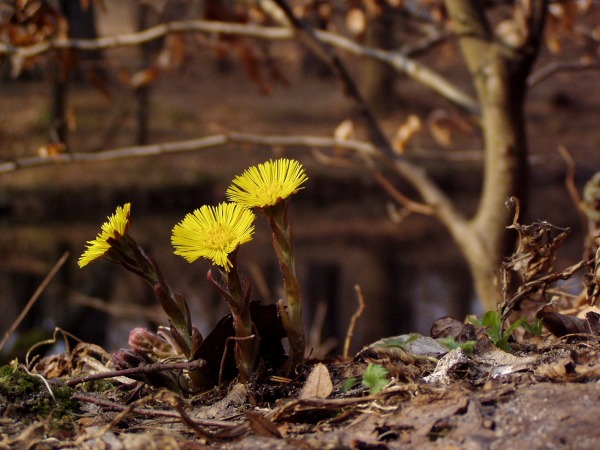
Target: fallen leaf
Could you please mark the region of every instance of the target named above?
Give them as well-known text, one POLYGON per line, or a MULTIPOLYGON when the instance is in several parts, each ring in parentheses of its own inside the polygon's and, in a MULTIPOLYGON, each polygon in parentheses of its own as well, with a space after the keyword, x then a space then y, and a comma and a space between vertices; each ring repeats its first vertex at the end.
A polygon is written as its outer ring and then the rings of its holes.
POLYGON ((316 398, 327 398, 333 390, 333 386, 329 372, 326 366, 321 363, 319 363, 314 366, 305 383, 299 395, 299 399, 316 398))
POLYGON ((282 438, 282 435, 276 425, 268 419, 261 414, 257 412, 251 411, 246 411, 245 414, 249 421, 249 424, 251 428, 256 434, 268 437, 282 438))
MULTIPOLYGON (((536 317, 543 320, 543 326, 555 336, 560 337, 570 334, 592 334, 592 326, 591 326, 588 318, 583 319, 573 316, 566 315, 553 311, 549 307, 545 307, 536 313, 536 317)), ((593 323, 595 328, 597 320, 597 313, 589 313, 593 323)))

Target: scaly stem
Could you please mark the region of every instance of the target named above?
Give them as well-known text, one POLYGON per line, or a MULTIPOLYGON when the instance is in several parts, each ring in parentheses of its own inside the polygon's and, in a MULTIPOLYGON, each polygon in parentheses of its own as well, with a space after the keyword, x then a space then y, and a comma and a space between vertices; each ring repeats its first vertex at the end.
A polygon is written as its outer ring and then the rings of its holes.
POLYGON ((279 260, 280 268, 282 272, 287 301, 287 311, 283 306, 282 302, 278 302, 278 311, 280 315, 290 343, 290 359, 293 367, 303 362, 305 349, 305 338, 302 317, 302 302, 299 284, 296 273, 291 228, 287 216, 288 201, 281 201, 272 206, 261 210, 269 219, 272 230, 272 238, 274 249, 279 260))
POLYGON ((249 296, 250 298, 250 286, 247 278, 243 286, 239 275, 235 261, 235 253, 231 253, 230 258, 233 265, 229 271, 220 270, 225 287, 212 278, 211 272, 209 270, 208 278, 211 283, 217 287, 223 297, 227 302, 232 313, 233 323, 236 337, 235 354, 236 365, 240 374, 240 381, 244 383, 249 381, 257 366, 258 356, 258 340, 257 333, 251 318, 249 296), (253 339, 246 339, 253 336, 253 339))

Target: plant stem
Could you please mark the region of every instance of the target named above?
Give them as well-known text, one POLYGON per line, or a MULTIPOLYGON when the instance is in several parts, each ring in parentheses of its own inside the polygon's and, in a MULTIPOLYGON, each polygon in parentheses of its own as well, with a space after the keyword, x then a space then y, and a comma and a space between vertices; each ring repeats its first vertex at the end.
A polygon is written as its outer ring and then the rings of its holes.
POLYGON ((281 302, 278 303, 278 311, 282 318, 282 322, 288 336, 290 347, 290 359, 293 367, 303 362, 305 350, 305 338, 302 317, 302 302, 299 284, 296 273, 291 228, 287 216, 288 200, 277 203, 271 207, 262 210, 269 219, 273 234, 272 239, 274 248, 280 264, 280 268, 282 272, 287 301, 287 311, 281 302))

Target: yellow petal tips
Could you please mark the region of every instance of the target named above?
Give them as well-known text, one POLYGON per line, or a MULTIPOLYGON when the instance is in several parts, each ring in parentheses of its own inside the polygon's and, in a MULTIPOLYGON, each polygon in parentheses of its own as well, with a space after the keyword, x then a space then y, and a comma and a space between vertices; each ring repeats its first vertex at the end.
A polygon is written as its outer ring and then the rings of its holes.
POLYGON ((261 208, 271 206, 297 192, 302 184, 308 179, 302 166, 298 161, 282 158, 274 161, 271 160, 257 166, 250 167, 243 174, 236 177, 226 192, 228 199, 248 208, 257 207, 261 208))
POLYGON ((117 207, 115 214, 108 217, 108 221, 103 224, 101 230, 96 239, 87 242, 87 248, 78 260, 79 268, 83 267, 91 262, 104 256, 111 246, 108 242, 108 238, 119 239, 125 235, 130 224, 130 203, 126 203, 123 207, 117 207))
POLYGON ((206 205, 185 216, 183 220, 173 228, 171 242, 176 249, 174 253, 192 262, 201 257, 211 260, 215 264, 228 271, 232 264, 228 256, 241 245, 251 240, 254 230, 253 224, 255 217, 251 211, 235 203, 222 203, 215 207, 206 205))

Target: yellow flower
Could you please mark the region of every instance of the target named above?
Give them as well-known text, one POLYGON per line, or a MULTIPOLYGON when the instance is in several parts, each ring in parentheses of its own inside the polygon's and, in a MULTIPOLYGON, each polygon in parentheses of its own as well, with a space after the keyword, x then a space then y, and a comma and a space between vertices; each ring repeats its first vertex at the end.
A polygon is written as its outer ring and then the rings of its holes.
POLYGON ((78 264, 80 268, 101 257, 110 249, 111 245, 107 242, 109 238, 119 239, 124 236, 130 224, 130 203, 126 203, 123 207, 117 207, 115 214, 109 217, 107 222, 102 225, 102 230, 94 240, 87 242, 87 248, 78 260, 78 264))
POLYGON ((238 246, 251 240, 254 229, 253 223, 255 216, 251 211, 237 204, 224 202, 215 207, 206 205, 185 216, 183 220, 173 228, 171 242, 176 249, 174 253, 184 258, 190 263, 203 256, 228 271, 232 264, 228 257, 238 246))
POLYGON ((235 202, 248 208, 272 206, 284 199, 297 192, 302 184, 308 179, 302 166, 298 161, 283 158, 275 161, 270 161, 251 167, 235 178, 226 193, 229 200, 235 202))

